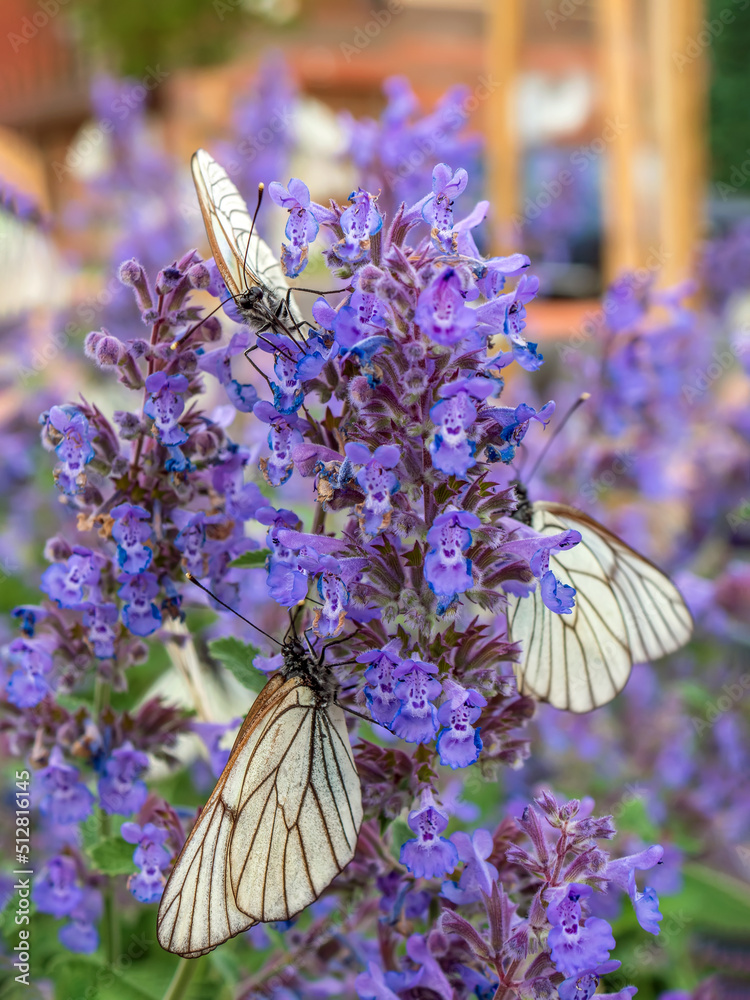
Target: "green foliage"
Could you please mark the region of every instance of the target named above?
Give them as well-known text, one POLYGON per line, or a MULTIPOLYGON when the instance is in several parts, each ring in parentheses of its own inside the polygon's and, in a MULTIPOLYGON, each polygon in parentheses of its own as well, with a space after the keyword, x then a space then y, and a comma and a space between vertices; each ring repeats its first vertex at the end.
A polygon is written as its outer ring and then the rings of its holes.
POLYGON ((740 195, 750 196, 750 177, 741 175, 741 164, 750 158, 750 116, 747 99, 748 83, 748 65, 747 54, 750 49, 750 6, 743 11, 740 4, 727 4, 726 0, 710 0, 706 13, 706 21, 714 27, 707 52, 711 70, 711 79, 709 97, 710 116, 709 133, 712 166, 711 173, 714 181, 732 185, 740 195), (730 24, 720 21, 720 15, 728 9, 735 17, 730 24))
POLYGON ((246 689, 258 693, 265 684, 265 676, 252 667, 252 663, 255 657, 259 653, 258 649, 233 637, 224 637, 211 641, 208 645, 210 655, 225 666, 246 689))
POLYGON ((91 847, 88 853, 94 868, 104 874, 112 875, 129 874, 135 872, 135 865, 133 861, 134 846, 118 836, 113 836, 102 839, 91 847))
POLYGON ((267 558, 270 554, 269 550, 265 549, 261 549, 244 553, 242 555, 230 562, 229 566, 233 568, 254 568, 263 567, 267 558))

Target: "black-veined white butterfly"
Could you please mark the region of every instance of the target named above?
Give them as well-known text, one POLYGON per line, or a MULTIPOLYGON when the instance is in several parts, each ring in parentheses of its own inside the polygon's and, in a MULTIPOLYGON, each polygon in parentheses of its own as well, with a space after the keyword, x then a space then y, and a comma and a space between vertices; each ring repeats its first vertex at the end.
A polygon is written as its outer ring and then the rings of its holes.
POLYGON ((245 201, 221 165, 205 149, 200 149, 192 156, 191 167, 199 203, 213 257, 229 292, 235 300, 248 325, 258 334, 272 329, 287 333, 289 328, 299 327, 304 321, 292 295, 280 264, 268 246, 259 236, 245 201))
POLYGON ((575 606, 571 614, 558 614, 548 609, 542 600, 539 585, 529 597, 509 596, 508 639, 522 643, 522 659, 514 665, 519 691, 564 710, 583 714, 608 703, 624 688, 634 663, 652 661, 679 649, 690 639, 693 624, 691 615, 678 589, 661 570, 588 515, 564 504, 541 501, 530 503, 524 486, 514 481, 520 504, 514 516, 545 536, 572 529, 579 531, 583 540, 569 549, 551 553, 550 568, 558 579, 576 590, 575 606))
POLYGON ((219 780, 178 857, 164 891, 157 916, 157 937, 162 948, 187 958, 198 957, 259 922, 288 920, 312 903, 353 858, 362 819, 361 791, 342 708, 336 703, 336 684, 331 669, 323 663, 324 653, 315 662, 297 637, 282 643, 283 668, 265 684, 244 721, 219 780))

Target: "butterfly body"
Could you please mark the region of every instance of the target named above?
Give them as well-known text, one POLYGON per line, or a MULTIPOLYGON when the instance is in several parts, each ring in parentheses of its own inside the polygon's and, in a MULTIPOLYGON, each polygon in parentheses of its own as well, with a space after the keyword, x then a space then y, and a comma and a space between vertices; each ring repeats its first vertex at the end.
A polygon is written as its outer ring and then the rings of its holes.
POLYGON ((157 920, 157 936, 162 948, 189 958, 198 957, 258 922, 287 921, 313 902, 353 858, 362 817, 361 791, 342 710, 335 700, 336 686, 331 671, 314 664, 298 639, 282 644, 283 668, 269 679, 251 707, 232 748, 229 760, 184 846, 163 893, 157 920))
POLYGON ((259 335, 269 331, 285 333, 305 322, 292 296, 281 266, 265 242, 259 237, 245 201, 223 168, 202 148, 192 156, 191 168, 206 232, 214 259, 229 293, 234 299, 246 323, 259 335))
POLYGON ((682 647, 690 639, 693 618, 677 588, 661 570, 592 518, 568 505, 543 501, 529 503, 524 486, 515 483, 520 505, 513 516, 542 535, 553 535, 572 529, 581 533, 581 542, 569 549, 551 552, 550 568, 559 581, 576 589, 575 606, 570 614, 557 614, 544 605, 539 587, 528 597, 509 596, 508 637, 523 644, 521 658, 514 666, 520 692, 561 709, 583 714, 609 702, 625 687, 634 663, 656 660, 682 647))

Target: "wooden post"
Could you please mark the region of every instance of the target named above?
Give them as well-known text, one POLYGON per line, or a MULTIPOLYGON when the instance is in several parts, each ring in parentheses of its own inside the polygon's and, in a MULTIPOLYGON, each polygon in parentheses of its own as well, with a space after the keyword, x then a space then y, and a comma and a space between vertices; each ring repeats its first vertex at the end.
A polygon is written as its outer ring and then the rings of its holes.
POLYGON ((521 150, 518 138, 517 121, 518 112, 517 87, 523 24, 523 0, 490 0, 487 6, 488 28, 487 71, 494 85, 487 100, 486 123, 489 196, 491 201, 492 253, 507 253, 519 250, 520 236, 511 220, 520 210, 521 200, 519 179, 521 150))
MULTIPOLYGON (((604 151, 602 194, 603 202, 603 271, 605 283, 610 281, 623 271, 637 267, 640 263, 638 215, 638 203, 635 179, 635 161, 640 131, 637 110, 634 52, 634 0, 598 0, 599 18, 600 66, 604 95, 602 137, 607 144, 604 151)), ((657 6, 666 0, 656 0, 657 6)))
POLYGON ((705 43, 701 38, 701 27, 705 11, 702 0, 661 0, 651 6, 656 139, 660 165, 659 218, 659 237, 664 260, 658 284, 665 287, 685 279, 691 274, 696 244, 703 231, 706 173, 705 161, 706 77, 705 43))

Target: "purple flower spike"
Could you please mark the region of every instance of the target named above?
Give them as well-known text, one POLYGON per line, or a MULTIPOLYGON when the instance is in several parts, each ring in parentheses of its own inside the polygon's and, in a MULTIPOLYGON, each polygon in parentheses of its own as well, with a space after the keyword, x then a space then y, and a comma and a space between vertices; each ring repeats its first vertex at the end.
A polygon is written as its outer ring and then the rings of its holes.
POLYGON ((126 741, 111 754, 103 764, 101 776, 98 783, 98 788, 101 808, 107 813, 112 814, 128 815, 139 810, 145 801, 148 793, 145 783, 138 778, 148 766, 148 757, 143 753, 134 749, 130 741, 126 741))
POLYGON ((459 860, 456 846, 440 835, 448 823, 448 816, 436 804, 431 792, 428 788, 422 794, 420 808, 409 813, 408 826, 417 835, 403 844, 400 853, 400 860, 415 877, 433 878, 449 874, 453 871, 459 860))
POLYGON ((481 694, 473 689, 467 689, 456 682, 449 679, 443 684, 447 697, 438 710, 438 722, 445 727, 440 733, 436 744, 441 764, 455 769, 468 766, 476 761, 483 746, 479 732, 474 726, 487 702, 481 694))
POLYGON ((91 815, 94 800, 94 796, 85 785, 80 782, 78 769, 65 763, 61 749, 56 745, 51 752, 48 766, 37 773, 37 779, 42 790, 45 794, 40 803, 40 811, 50 818, 53 823, 66 824, 82 822, 91 815))
POLYGON ((486 829, 478 829, 470 836, 462 831, 455 832, 450 838, 457 850, 458 856, 465 866, 457 884, 448 880, 442 884, 441 895, 459 905, 481 902, 483 895, 492 895, 492 888, 499 876, 496 867, 486 860, 491 856, 493 846, 492 835, 486 829))
POLYGON ((476 312, 466 305, 460 279, 457 272, 450 267, 440 273, 427 288, 420 293, 415 312, 415 321, 423 332, 435 342, 444 346, 452 346, 470 333, 476 325, 476 312))
POLYGON ((315 240, 319 229, 319 223, 310 207, 311 202, 309 190, 301 180, 292 177, 287 188, 275 181, 269 185, 269 194, 274 203, 289 210, 289 217, 285 231, 289 243, 283 244, 281 262, 286 276, 295 278, 307 267, 309 252, 309 244, 315 240))
POLYGON ((83 900, 84 892, 76 883, 78 877, 74 860, 66 855, 59 855, 50 859, 41 873, 33 879, 32 899, 40 912, 47 913, 58 919, 70 915, 83 900))
POLYGON ((471 529, 477 529, 480 525, 479 518, 473 513, 458 511, 452 511, 437 516, 426 537, 432 547, 425 557, 425 576, 433 592, 441 598, 441 607, 447 605, 457 594, 465 592, 473 583, 471 560, 465 558, 464 553, 472 543, 471 529))
POLYGON ((442 693, 442 684, 431 675, 437 674, 437 668, 433 665, 417 659, 405 659, 393 670, 393 678, 399 682, 395 688, 395 693, 401 703, 392 724, 392 730, 399 737, 410 743, 427 743, 433 739, 438 728, 437 710, 432 701, 442 693))
POLYGON ((465 169, 459 168, 453 173, 447 164, 441 162, 433 168, 432 183, 433 195, 425 203, 422 209, 423 218, 431 225, 431 239, 437 248, 447 253, 457 253, 457 234, 454 229, 453 210, 453 200, 464 191, 468 182, 468 175, 465 169))
POLYGON ((571 883, 556 892, 555 897, 548 907, 546 916, 553 926, 548 937, 548 945, 552 959, 557 969, 568 977, 608 961, 610 951, 616 946, 610 925, 600 918, 588 917, 583 924, 580 900, 591 895, 593 890, 589 886, 571 883))
POLYGON ((148 521, 150 514, 143 507, 124 503, 112 509, 111 514, 115 521, 112 530, 112 536, 118 544, 117 555, 120 568, 127 574, 135 574, 147 569, 151 562, 153 555, 152 549, 144 543, 152 538, 152 530, 148 521))
POLYGON ((151 395, 144 407, 145 414, 153 419, 159 441, 168 446, 180 445, 188 441, 188 434, 178 422, 184 410, 185 404, 182 394, 188 389, 188 378, 183 374, 167 376, 162 370, 149 376, 146 380, 146 389, 151 395))
POLYGON ((64 494, 73 495, 82 492, 86 482, 85 466, 94 458, 94 450, 91 442, 92 434, 88 420, 77 408, 70 406, 56 406, 51 408, 48 416, 49 424, 63 437, 55 447, 55 451, 60 461, 54 472, 56 485, 64 494))
POLYGON ((372 717, 379 725, 390 728, 402 703, 395 693, 396 681, 394 671, 402 662, 396 651, 399 644, 397 640, 392 640, 381 650, 370 650, 357 657, 358 662, 370 664, 364 672, 367 682, 364 691, 372 717))

